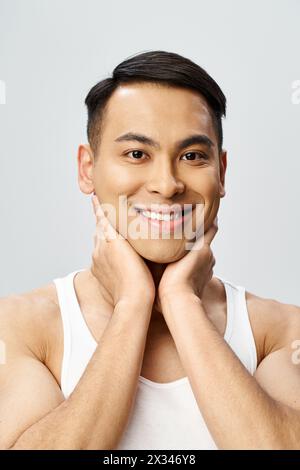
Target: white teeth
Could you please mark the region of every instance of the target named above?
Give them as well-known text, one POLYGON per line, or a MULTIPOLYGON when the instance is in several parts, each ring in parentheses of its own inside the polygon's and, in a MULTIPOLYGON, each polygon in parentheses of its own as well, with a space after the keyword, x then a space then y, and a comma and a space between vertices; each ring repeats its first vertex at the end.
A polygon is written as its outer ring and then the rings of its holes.
POLYGON ((181 213, 179 212, 177 212, 174 216, 174 213, 169 214, 165 213, 164 214, 160 213, 153 212, 149 211, 141 211, 142 215, 148 218, 150 218, 154 220, 160 220, 169 221, 175 219, 177 219, 181 217, 181 213))

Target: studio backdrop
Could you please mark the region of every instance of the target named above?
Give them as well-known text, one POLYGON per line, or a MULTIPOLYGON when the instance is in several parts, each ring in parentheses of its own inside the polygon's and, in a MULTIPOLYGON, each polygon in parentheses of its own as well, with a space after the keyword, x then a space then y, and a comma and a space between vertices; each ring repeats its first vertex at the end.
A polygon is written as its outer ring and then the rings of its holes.
POLYGON ((25 292, 49 282, 54 278, 90 265, 95 221, 90 198, 80 192, 77 180, 77 148, 80 143, 87 142, 86 131, 87 116, 84 101, 87 92, 98 81, 109 76, 116 65, 134 54, 152 50, 165 50, 183 55, 201 66, 217 81, 227 97, 227 116, 224 122, 224 147, 227 151, 226 196, 222 199, 219 214, 219 230, 212 245, 216 260, 215 273, 261 296, 300 305, 299 274, 300 257, 299 238, 300 161, 299 148, 300 120, 300 2, 296 0, 225 0, 150 1, 48 0, 0 0, 0 214, 1 218, 0 271, 0 296, 25 292))

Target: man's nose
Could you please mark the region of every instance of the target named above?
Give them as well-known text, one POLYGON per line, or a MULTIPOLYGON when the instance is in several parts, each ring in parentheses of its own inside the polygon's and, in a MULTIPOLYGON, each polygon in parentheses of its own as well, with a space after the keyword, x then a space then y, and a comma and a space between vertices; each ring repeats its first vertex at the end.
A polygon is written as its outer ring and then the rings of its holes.
POLYGON ((170 162, 162 164, 155 168, 155 170, 149 179, 147 183, 147 191, 152 192, 160 193, 163 197, 168 198, 172 198, 176 193, 181 194, 185 189, 185 185, 183 181, 176 175, 175 171, 170 162))

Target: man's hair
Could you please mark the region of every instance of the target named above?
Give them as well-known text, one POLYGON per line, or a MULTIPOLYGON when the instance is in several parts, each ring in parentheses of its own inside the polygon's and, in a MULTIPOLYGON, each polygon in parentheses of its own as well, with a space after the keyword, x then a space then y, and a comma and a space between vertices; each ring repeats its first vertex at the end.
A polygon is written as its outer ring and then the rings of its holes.
POLYGON ((132 56, 125 60, 115 67, 111 77, 102 80, 92 87, 86 97, 85 102, 88 112, 87 133, 89 142, 94 153, 96 153, 101 136, 108 100, 119 85, 131 83, 137 83, 150 82, 168 86, 180 87, 194 90, 204 97, 209 106, 213 122, 217 137, 219 152, 222 150, 223 140, 222 121, 222 117, 226 115, 226 98, 219 86, 209 74, 201 67, 189 59, 175 53, 157 50, 159 51, 153 51, 145 52, 132 56))

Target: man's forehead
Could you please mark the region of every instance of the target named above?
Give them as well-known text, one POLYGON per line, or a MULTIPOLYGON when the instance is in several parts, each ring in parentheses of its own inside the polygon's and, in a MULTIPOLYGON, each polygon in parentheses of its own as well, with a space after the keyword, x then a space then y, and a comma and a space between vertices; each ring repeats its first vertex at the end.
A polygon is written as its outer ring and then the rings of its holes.
POLYGON ((113 93, 109 100, 111 107, 112 108, 124 105, 125 106, 131 105, 132 108, 136 107, 140 109, 141 103, 144 102, 151 106, 160 105, 162 101, 167 101, 173 112, 175 110, 184 112, 187 109, 194 109, 194 112, 209 112, 209 106, 204 97, 198 92, 187 88, 147 83, 142 83, 140 84, 133 84, 119 85, 113 93))
POLYGON ((142 87, 134 86, 120 86, 111 97, 107 107, 106 115, 115 138, 131 130, 139 128, 146 128, 149 132, 140 132, 148 135, 150 130, 158 135, 161 129, 164 133, 167 127, 168 132, 180 133, 183 137, 192 134, 209 134, 210 139, 214 139, 214 135, 211 112, 204 98, 194 93, 190 95, 181 94, 181 98, 177 99, 176 88, 172 95, 156 95, 157 87, 143 87, 148 93, 143 93, 142 87), (162 96, 166 96, 165 101, 162 96))

